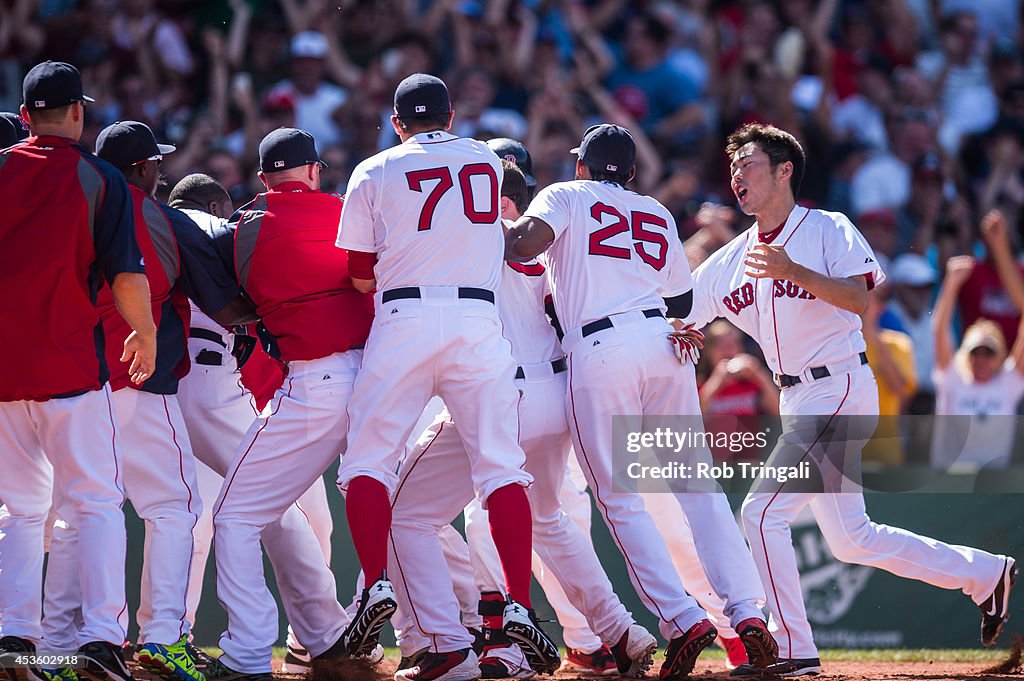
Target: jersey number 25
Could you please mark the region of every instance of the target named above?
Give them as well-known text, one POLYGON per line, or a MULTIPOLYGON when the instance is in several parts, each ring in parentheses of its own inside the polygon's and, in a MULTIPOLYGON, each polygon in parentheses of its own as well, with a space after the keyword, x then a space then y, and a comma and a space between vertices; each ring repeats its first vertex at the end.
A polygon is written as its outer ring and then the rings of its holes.
MULTIPOLYGON (((493 224, 498 220, 499 208, 499 189, 497 177, 493 167, 486 163, 476 163, 463 166, 457 175, 461 192, 464 214, 472 224, 493 224), (485 177, 488 182, 488 208, 483 211, 477 210, 472 184, 472 177, 485 177)), ((418 231, 430 230, 434 213, 442 196, 454 186, 451 170, 446 166, 406 172, 406 176, 409 189, 420 193, 424 192, 424 182, 431 181, 437 182, 429 192, 420 213, 418 221, 418 231)))
POLYGON ((634 250, 642 261, 659 271, 666 265, 668 243, 665 235, 646 229, 645 225, 654 226, 667 231, 668 227, 666 220, 656 215, 640 211, 632 211, 628 220, 617 208, 598 202, 593 205, 590 211, 591 217, 603 226, 590 234, 588 254, 621 259, 631 259, 634 250), (634 241, 633 250, 608 244, 604 241, 631 229, 634 241), (613 219, 612 224, 605 225, 606 215, 613 219), (654 244, 653 253, 643 244, 654 244))

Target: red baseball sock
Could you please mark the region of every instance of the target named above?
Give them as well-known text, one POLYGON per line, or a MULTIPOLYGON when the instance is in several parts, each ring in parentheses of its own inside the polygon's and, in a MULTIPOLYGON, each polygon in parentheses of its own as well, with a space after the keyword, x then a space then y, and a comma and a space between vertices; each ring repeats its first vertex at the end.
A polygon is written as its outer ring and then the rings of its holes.
POLYGON ((387 566, 387 546, 392 517, 392 512, 389 496, 383 484, 372 478, 360 475, 349 482, 346 497, 346 514, 354 546, 364 573, 365 584, 367 588, 382 576, 387 566))
POLYGON ((532 515, 525 488, 518 484, 509 484, 494 491, 487 499, 490 531, 500 558, 507 587, 512 599, 527 607, 531 607, 530 594, 532 548, 532 515))

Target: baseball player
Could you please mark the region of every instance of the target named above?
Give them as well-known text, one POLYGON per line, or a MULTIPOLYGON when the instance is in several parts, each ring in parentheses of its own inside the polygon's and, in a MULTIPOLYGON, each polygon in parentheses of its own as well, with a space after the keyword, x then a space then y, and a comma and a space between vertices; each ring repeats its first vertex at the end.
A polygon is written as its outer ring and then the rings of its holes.
MULTIPOLYGON (((619 669, 626 676, 638 676, 651 666, 657 639, 634 621, 614 593, 588 539, 560 508, 559 496, 569 452, 568 429, 564 421, 565 365, 555 333, 544 313, 544 266, 535 261, 524 264, 516 263, 505 266, 497 296, 499 315, 519 366, 515 372, 520 393, 520 441, 526 454, 526 469, 535 479, 529 492, 537 554, 555 573, 560 583, 587 616, 588 622, 604 643, 612 647, 619 669)), ((472 498, 472 468, 457 424, 447 412, 427 430, 401 466, 398 488, 393 496, 392 573, 398 576, 400 602, 412 615, 420 638, 441 649, 447 639, 455 641, 466 632, 457 619, 458 609, 437 607, 435 594, 452 584, 436 534, 453 520, 472 498), (451 493, 438 496, 432 487, 433 480, 446 480, 451 493)), ((503 582, 501 574, 487 569, 491 561, 480 557, 490 540, 467 529, 472 554, 476 554, 476 582, 482 593, 480 607, 486 627, 501 632, 503 582)), ((502 662, 503 650, 494 647, 480 663, 481 671, 456 667, 439 674, 431 663, 444 656, 430 657, 411 669, 398 671, 398 677, 453 680, 474 678, 482 672, 487 678, 505 678, 521 668, 515 656, 502 662)), ((527 183, 520 169, 505 160, 501 202, 503 218, 514 219, 526 206, 527 183)), ((530 662, 534 671, 553 673, 557 667, 530 662)), ((493 632, 488 643, 496 644, 493 632)))
MULTIPOLYGON (((348 634, 352 652, 376 643, 380 627, 395 611, 394 591, 386 573, 391 512, 390 498, 398 485, 397 467, 411 430, 431 396, 441 396, 459 426, 472 466, 476 495, 491 509, 490 526, 502 563, 510 600, 503 613, 504 631, 523 645, 537 668, 559 663, 558 650, 530 612, 531 513, 525 489, 531 482, 517 436, 516 366, 494 305, 503 266, 499 192, 502 178, 500 160, 482 143, 449 134, 453 113, 446 85, 436 77, 414 73, 396 88, 392 124, 403 143, 361 162, 351 174, 336 245, 352 252, 354 284, 365 292, 377 287, 375 299, 377 314, 353 397, 349 449, 339 468, 338 486, 346 495, 346 510, 355 547, 370 587, 348 634)), ((465 632, 434 646, 435 663, 447 670, 475 670, 478 660, 470 648, 472 636, 465 632)), ((457 612, 450 582, 432 605, 457 612)))
MULTIPOLYGON (((141 643, 135 655, 141 666, 165 678, 204 680, 186 646, 190 629, 186 616, 185 597, 189 576, 192 535, 200 510, 191 446, 176 396, 179 378, 189 370, 186 346, 190 299, 222 324, 231 325, 255 319, 254 311, 216 255, 209 237, 184 214, 155 200, 162 156, 175 150, 174 146, 158 144, 151 130, 143 123, 125 120, 103 129, 97 139, 97 155, 120 170, 128 181, 135 215, 136 236, 144 257, 151 265, 147 271, 153 316, 157 323, 157 371, 137 389, 132 389, 125 366, 114 349, 130 331, 116 312, 115 302, 108 289, 101 291, 98 305, 108 346, 107 361, 112 370, 111 383, 116 445, 123 451, 125 492, 147 527, 140 607, 138 613, 141 643)), ((45 626, 47 642, 65 648, 77 632, 45 626)), ((75 584, 63 585, 48 577, 47 590, 77 601, 75 584)), ((58 535, 58 539, 76 547, 82 543, 73 531, 58 535)))
MULTIPOLYGON (((589 129, 577 150, 576 181, 553 184, 541 191, 508 233, 507 258, 516 262, 547 252, 555 310, 565 332, 562 345, 568 355, 569 381, 567 414, 577 455, 602 514, 625 558, 638 594, 659 618, 662 634, 670 641, 660 676, 672 679, 688 676, 700 652, 714 641, 717 632, 695 600, 684 591, 664 544, 638 494, 613 489, 612 415, 698 415, 700 411, 692 362, 680 363, 673 349, 672 328, 663 316, 682 317, 688 314, 692 295, 689 268, 670 213, 655 200, 624 189, 635 172, 635 144, 625 128, 604 123, 589 129)), ((717 592, 726 599, 726 614, 746 646, 751 663, 762 667, 774 662, 776 646, 760 614, 763 592, 724 495, 720 491, 676 493, 675 497, 690 521, 699 554, 717 592)), ((707 448, 696 450, 692 456, 711 461, 707 448)))
MULTIPOLYGON (((257 345, 246 358, 240 345, 249 339, 228 332, 191 302, 191 324, 188 346, 193 365, 189 374, 180 382, 178 398, 191 443, 197 459, 196 472, 203 509, 195 529, 189 586, 187 596, 187 620, 193 624, 202 592, 203 579, 213 534, 212 507, 223 483, 223 478, 246 431, 284 379, 279 362, 270 357, 257 345), (235 355, 243 357, 241 372, 235 355), (274 386, 267 390, 262 385, 274 386)), ((170 192, 169 205, 181 210, 212 237, 224 228, 233 212, 232 202, 226 190, 214 178, 201 174, 191 174, 180 180, 170 192)), ((286 514, 285 525, 308 521, 314 531, 325 562, 330 563, 330 537, 333 526, 322 476, 318 478, 286 514)), ((281 670, 285 673, 303 673, 309 669, 309 656, 288 626, 288 652, 281 670)), ((286 544, 295 534, 272 530, 264 532, 263 540, 269 554, 276 560, 294 554, 295 549, 286 544)), ((295 612, 290 591, 286 591, 284 599, 286 612, 295 612)), ((193 655, 206 656, 196 648, 193 655)))
MULTIPOLYGON (((750 124, 730 135, 726 151, 731 162, 732 188, 742 211, 755 217, 756 223, 710 257, 694 273, 694 304, 689 320, 701 326, 721 316, 757 340, 781 390, 780 408, 785 429, 768 463, 788 466, 807 459, 821 463, 822 478, 838 477, 832 468, 837 456, 859 459, 859 448, 872 432, 878 416, 877 385, 866 358, 859 314, 866 307, 868 291, 885 278, 867 242, 844 215, 795 206, 806 159, 795 137, 775 127, 750 124)), ((838 560, 871 566, 946 588, 961 589, 982 608, 982 643, 992 645, 1006 618, 1009 596, 1016 569, 1013 559, 962 546, 951 546, 900 529, 874 523, 867 516, 862 493, 805 492, 798 481, 761 480, 746 498, 741 515, 761 578, 767 589, 772 621, 781 645, 780 660, 768 670, 783 677, 820 673, 821 665, 803 603, 789 523, 808 504, 829 547, 838 560)), ((840 479, 841 490, 851 489, 851 479, 840 479)), ((739 667, 733 674, 752 673, 751 668, 739 667)))
MULTIPOLYGON (((54 488, 60 491, 59 516, 75 524, 84 540, 80 550, 81 626, 75 644, 84 663, 80 673, 95 681, 131 679, 119 648, 125 637, 125 536, 119 450, 114 445, 114 427, 100 317, 95 305, 100 285, 105 279, 131 332, 123 340, 118 359, 127 362, 131 380, 140 384, 151 376, 156 366, 156 335, 128 187, 122 174, 77 143, 84 127, 84 106, 87 101, 78 69, 63 62, 45 62, 32 68, 24 78, 21 113, 32 134, 25 142, 0 152, 0 197, 5 207, 0 217, 0 292, 0 312, 8 322, 0 326, 0 344, 11 357, 0 377, 0 495, 9 511, 0 521, 0 657, 34 652, 42 637, 41 616, 44 535, 54 488)), ((16 667, 2 661, 0 672, 9 681, 43 681, 39 667, 16 667)))
MULTIPOLYGON (((262 318, 256 331, 270 355, 286 363, 289 373, 262 416, 250 425, 227 472, 214 512, 218 597, 228 613, 228 628, 219 641, 224 654, 206 671, 208 679, 269 679, 273 643, 278 639, 276 605, 263 576, 260 542, 280 518, 346 448, 347 407, 373 315, 371 297, 353 288, 347 255, 333 246, 342 209, 341 197, 319 192, 321 163, 311 134, 292 128, 278 128, 260 141, 260 177, 268 190, 238 212, 214 239, 220 252, 262 318)), ((295 529, 296 555, 270 554, 282 592, 295 589, 297 612, 287 613, 299 641, 317 663, 344 655, 343 636, 349 620, 338 601, 333 577, 307 521, 295 529)))

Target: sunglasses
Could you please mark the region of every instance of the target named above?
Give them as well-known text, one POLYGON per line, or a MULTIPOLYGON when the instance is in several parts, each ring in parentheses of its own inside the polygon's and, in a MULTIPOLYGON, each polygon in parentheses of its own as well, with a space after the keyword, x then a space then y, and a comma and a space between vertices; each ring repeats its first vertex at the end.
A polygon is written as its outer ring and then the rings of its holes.
POLYGON ((132 166, 136 166, 141 165, 149 161, 155 160, 157 163, 157 167, 162 167, 163 156, 159 154, 143 159, 132 164, 132 166))

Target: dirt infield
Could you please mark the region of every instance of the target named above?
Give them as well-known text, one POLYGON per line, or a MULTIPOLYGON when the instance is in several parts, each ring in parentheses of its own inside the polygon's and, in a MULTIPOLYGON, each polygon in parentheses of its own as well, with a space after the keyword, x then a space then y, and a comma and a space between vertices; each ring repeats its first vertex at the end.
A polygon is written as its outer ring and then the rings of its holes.
MULTIPOLYGON (((947 660, 925 661, 841 661, 825 662, 823 674, 818 679, 840 679, 844 681, 983 681, 989 679, 1011 679, 1019 681, 1024 677, 1019 649, 1007 650, 1007 660, 997 665, 984 662, 956 662, 947 660)), ((344 673, 330 674, 328 678, 309 681, 389 681, 397 668, 397 659, 385 659, 377 669, 375 674, 368 674, 361 670, 355 674, 344 673)), ((731 679, 720 659, 699 660, 690 678, 696 680, 710 680, 725 681, 731 679)), ((539 679, 553 678, 559 681, 593 681, 599 677, 557 673, 554 677, 535 677, 539 679)), ((306 681, 305 676, 275 672, 274 678, 280 681, 306 681)), ((132 664, 133 673, 138 681, 160 681, 132 664)), ((646 678, 655 681, 661 660, 659 658, 646 678)), ((280 661, 275 659, 273 667, 278 668, 280 661)))

